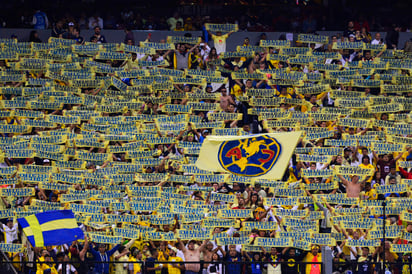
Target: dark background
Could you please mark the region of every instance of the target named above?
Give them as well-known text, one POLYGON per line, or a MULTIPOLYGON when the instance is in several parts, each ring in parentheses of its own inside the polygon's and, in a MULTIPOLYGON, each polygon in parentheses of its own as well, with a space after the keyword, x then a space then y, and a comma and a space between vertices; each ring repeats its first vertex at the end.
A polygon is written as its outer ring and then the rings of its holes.
POLYGON ((196 30, 200 29, 203 23, 209 21, 216 23, 239 23, 240 30, 255 31, 291 31, 302 32, 305 20, 316 24, 316 30, 331 30, 344 29, 349 19, 359 22, 367 21, 370 27, 370 31, 386 31, 392 28, 392 24, 398 24, 405 31, 412 28, 411 11, 412 1, 404 0, 310 0, 306 4, 300 1, 298 6, 295 0, 199 0, 158 0, 136 1, 124 0, 110 1, 88 0, 57 0, 53 1, 43 0, 32 1, 16 0, 0 0, 0 27, 13 28, 30 28, 30 22, 35 10, 40 9, 46 13, 50 22, 50 27, 58 20, 63 20, 66 24, 71 21, 78 22, 83 18, 87 18, 97 14, 104 20, 104 29, 121 29, 128 27, 135 29, 143 29, 163 30, 167 29, 166 21, 176 10, 184 20, 190 17, 196 30), (128 17, 121 15, 131 11, 134 13, 128 17))

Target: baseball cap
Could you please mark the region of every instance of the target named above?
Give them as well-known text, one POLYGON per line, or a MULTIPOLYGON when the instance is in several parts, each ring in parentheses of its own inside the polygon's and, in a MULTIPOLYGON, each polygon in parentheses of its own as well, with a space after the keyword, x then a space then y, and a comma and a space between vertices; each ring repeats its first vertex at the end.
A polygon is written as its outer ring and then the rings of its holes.
POLYGON ((69 22, 68 25, 69 26, 74 26, 74 23, 73 22, 69 22))

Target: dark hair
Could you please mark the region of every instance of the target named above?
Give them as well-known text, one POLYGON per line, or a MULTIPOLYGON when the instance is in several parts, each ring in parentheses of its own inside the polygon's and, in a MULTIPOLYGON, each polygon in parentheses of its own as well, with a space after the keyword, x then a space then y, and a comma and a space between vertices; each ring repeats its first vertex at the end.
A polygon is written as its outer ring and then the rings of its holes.
POLYGON ((156 252, 157 252, 159 251, 155 248, 152 248, 151 247, 150 252, 152 255, 156 252))
POLYGON ((64 258, 65 257, 65 253, 61 252, 59 252, 58 254, 57 252, 56 258, 64 258))

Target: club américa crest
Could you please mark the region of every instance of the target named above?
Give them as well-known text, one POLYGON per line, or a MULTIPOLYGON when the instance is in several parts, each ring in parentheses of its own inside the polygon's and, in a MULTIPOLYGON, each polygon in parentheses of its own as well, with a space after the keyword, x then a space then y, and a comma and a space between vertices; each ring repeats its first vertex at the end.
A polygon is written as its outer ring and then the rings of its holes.
POLYGON ((275 164, 281 153, 281 145, 275 138, 264 135, 252 137, 237 140, 225 141, 220 145, 218 153, 218 161, 223 168, 229 172, 237 175, 254 177, 263 175, 269 172, 275 164))

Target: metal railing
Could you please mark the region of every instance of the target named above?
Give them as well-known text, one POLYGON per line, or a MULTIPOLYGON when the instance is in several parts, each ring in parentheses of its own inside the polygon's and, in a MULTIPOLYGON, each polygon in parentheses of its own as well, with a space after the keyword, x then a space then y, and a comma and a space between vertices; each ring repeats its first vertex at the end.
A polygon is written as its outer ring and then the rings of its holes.
MULTIPOLYGON (((176 265, 181 265, 185 266, 191 264, 195 264, 199 265, 200 273, 204 273, 202 269, 207 269, 207 265, 212 264, 217 265, 219 272, 205 272, 207 273, 234 274, 251 273, 251 268, 259 266, 260 269, 267 268, 270 263, 275 268, 279 267, 282 273, 284 268, 288 268, 290 273, 291 269, 295 269, 295 273, 306 273, 305 269, 307 265, 319 265, 321 273, 325 274, 323 264, 322 262, 278 262, 274 263, 263 261, 233 261, 235 262, 223 261, 207 262, 203 261, 191 262, 156 261, 155 261, 154 263, 155 267, 166 269, 169 267, 176 265)), ((114 261, 106 262, 90 261, 86 261, 82 264, 86 264, 81 269, 87 269, 88 272, 81 272, 78 270, 78 274, 99 273, 94 271, 94 267, 99 264, 105 264, 109 265, 109 270, 119 264, 127 264, 127 268, 131 265, 135 266, 139 265, 140 272, 137 273, 146 274, 152 273, 149 267, 153 265, 153 262, 138 261, 134 262, 114 261)), ((21 273, 29 273, 31 269, 34 274, 36 269, 26 267, 29 264, 38 265, 46 263, 37 261, 35 262, 30 261, 18 262, 2 261, 0 264, 0 271, 4 267, 12 267, 12 264, 20 264, 21 273)), ((81 262, 77 261, 67 261, 65 262, 53 262, 49 264, 57 269, 59 265, 62 265, 62 273, 66 273, 65 270, 69 265, 73 265, 77 270, 81 262)), ((108 273, 116 273, 114 270, 108 273)), ((11 273, 9 272, 5 272, 1 271, 1 273, 11 273)), ((181 273, 185 273, 184 269, 181 273)))
POLYGON ((380 261, 378 262, 369 261, 365 262, 350 261, 342 262, 332 262, 333 272, 346 273, 357 273, 359 270, 363 273, 372 273, 376 270, 376 273, 388 273, 384 271, 388 271, 391 273, 412 273, 412 261, 403 261, 401 257, 398 261, 392 262, 386 262, 384 263, 380 261))
POLYGON ((0 251, 0 273, 18 274, 17 270, 15 269, 15 265, 11 262, 8 256, 1 250, 0 251))
MULTIPOLYGON (((137 273, 146 274, 151 273, 149 267, 154 264, 157 267, 165 269, 175 265, 181 265, 185 266, 191 264, 195 264, 199 265, 200 273, 210 264, 214 264, 218 266, 219 274, 245 273, 251 273, 251 268, 258 265, 262 269, 266 269, 270 263, 275 268, 279 268, 280 272, 276 273, 291 273, 302 274, 307 273, 306 268, 309 265, 320 265, 320 273, 325 274, 329 274, 326 269, 326 264, 332 263, 333 273, 356 273, 362 268, 363 270, 368 269, 372 274, 375 270, 378 273, 385 273, 385 270, 389 270, 392 273, 412 273, 412 261, 408 261, 386 262, 384 265, 383 262, 358 262, 354 261, 338 262, 335 261, 326 263, 322 262, 312 263, 314 262, 293 262, 287 261, 274 263, 265 261, 238 261, 232 262, 226 261, 204 262, 206 261, 188 262, 158 261, 151 262, 143 261, 130 262, 116 261, 102 262, 85 260, 84 262, 77 261, 55 262, 49 263, 57 269, 59 265, 62 265, 63 274, 65 269, 71 265, 75 267, 79 274, 98 273, 94 271, 95 266, 99 264, 107 264, 112 271, 109 273, 116 273, 114 269, 117 264, 127 264, 127 269, 131 264, 141 270, 137 273), (86 269, 86 272, 79 271, 80 262, 84 264, 82 269, 86 269)), ((35 273, 35 269, 27 267, 30 265, 37 265, 44 264, 44 262, 35 261, 11 262, 3 252, 0 264, 0 273, 7 273, 11 274, 26 273, 35 273), (17 271, 14 267, 18 265, 21 271, 17 271)), ((181 273, 185 273, 184 269, 181 273)))

